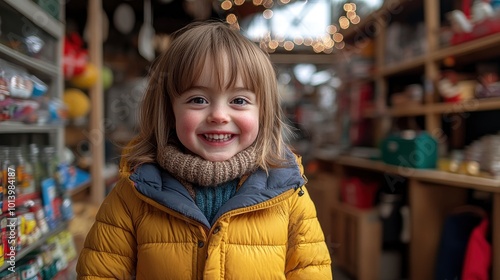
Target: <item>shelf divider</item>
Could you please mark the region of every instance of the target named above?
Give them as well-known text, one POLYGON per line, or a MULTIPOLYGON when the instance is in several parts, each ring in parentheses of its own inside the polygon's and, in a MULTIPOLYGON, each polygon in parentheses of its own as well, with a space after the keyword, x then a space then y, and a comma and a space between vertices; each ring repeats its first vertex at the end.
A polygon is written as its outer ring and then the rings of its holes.
POLYGON ((21 66, 28 68, 30 70, 36 70, 37 74, 41 74, 46 76, 55 77, 59 74, 59 70, 57 66, 41 60, 30 57, 14 50, 4 45, 0 44, 0 56, 5 57, 12 59, 21 66))
POLYGON ((3 0, 13 8, 22 14, 38 26, 53 36, 58 39, 63 37, 65 28, 63 23, 59 22, 52 16, 42 9, 42 8, 32 1, 26 0, 3 0))

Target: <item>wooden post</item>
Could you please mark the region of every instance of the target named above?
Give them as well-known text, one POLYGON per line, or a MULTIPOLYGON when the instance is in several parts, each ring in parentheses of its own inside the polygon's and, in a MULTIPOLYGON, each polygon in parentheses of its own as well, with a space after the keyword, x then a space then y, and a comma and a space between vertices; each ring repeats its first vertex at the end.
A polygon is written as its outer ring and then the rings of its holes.
POLYGON ((493 256, 492 261, 492 266, 493 270, 491 279, 500 279, 500 193, 493 193, 493 209, 491 221, 492 231, 492 252, 493 256))
MULTIPOLYGON (((424 0, 424 8, 426 32, 427 52, 425 58, 425 71, 424 100, 425 104, 430 104, 435 103, 436 93, 435 94, 434 84, 438 77, 440 72, 438 63, 432 58, 430 54, 436 51, 439 47, 438 35, 440 24, 440 1, 428 0, 424 0)), ((426 130, 432 134, 438 133, 441 129, 441 115, 429 112, 426 116, 425 120, 426 124, 426 130)))
MULTIPOLYGON (((92 179, 91 196, 91 202, 95 204, 101 204, 105 196, 105 186, 103 174, 104 166, 104 147, 103 102, 103 94, 102 79, 100 74, 98 74, 96 84, 89 89, 89 93, 91 101, 91 109, 89 133, 89 139, 91 146, 92 159, 91 172, 92 179)), ((88 45, 90 61, 100 72, 102 68, 102 0, 88 0, 88 17, 87 19, 90 33, 88 45)))
POLYGON ((466 203, 467 195, 467 189, 458 188, 429 183, 424 183, 414 179, 410 179, 409 188, 409 196, 411 223, 410 258, 410 279, 433 279, 438 250, 443 224, 448 213, 454 208, 466 203))

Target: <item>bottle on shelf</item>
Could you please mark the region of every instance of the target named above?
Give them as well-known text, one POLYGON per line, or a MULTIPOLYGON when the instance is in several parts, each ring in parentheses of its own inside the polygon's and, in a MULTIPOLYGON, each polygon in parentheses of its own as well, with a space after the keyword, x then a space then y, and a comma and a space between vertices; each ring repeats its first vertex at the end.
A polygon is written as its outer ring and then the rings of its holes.
POLYGON ((29 159, 32 165, 33 169, 33 175, 35 187, 35 189, 38 193, 41 189, 41 180, 42 182, 44 172, 43 171, 43 167, 42 163, 40 159, 40 150, 37 144, 33 143, 29 145, 29 159))
POLYGON ((30 161, 28 161, 24 155, 22 147, 13 147, 12 150, 16 159, 18 164, 17 171, 18 185, 19 187, 18 194, 27 194, 35 192, 35 186, 33 172, 33 167, 30 161))

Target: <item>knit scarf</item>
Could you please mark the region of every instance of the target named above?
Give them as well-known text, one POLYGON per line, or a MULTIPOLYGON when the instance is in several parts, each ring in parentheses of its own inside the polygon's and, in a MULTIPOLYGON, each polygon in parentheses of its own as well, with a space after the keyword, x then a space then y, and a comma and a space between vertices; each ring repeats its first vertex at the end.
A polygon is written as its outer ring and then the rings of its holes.
POLYGON ((188 191, 194 199, 195 193, 193 185, 203 187, 214 187, 218 185, 240 177, 255 170, 256 168, 256 156, 253 145, 238 153, 226 161, 215 162, 206 160, 196 155, 183 153, 176 145, 168 144, 164 149, 159 148, 157 152, 157 161, 160 166, 165 169, 185 186, 188 191))

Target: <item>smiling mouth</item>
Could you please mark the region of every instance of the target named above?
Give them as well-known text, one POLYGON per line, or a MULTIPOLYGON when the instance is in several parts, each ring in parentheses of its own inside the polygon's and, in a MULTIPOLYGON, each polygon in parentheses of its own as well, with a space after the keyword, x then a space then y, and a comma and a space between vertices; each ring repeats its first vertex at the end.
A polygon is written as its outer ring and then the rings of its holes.
POLYGON ((208 141, 213 142, 222 142, 229 141, 234 136, 231 134, 203 134, 204 138, 208 141))

